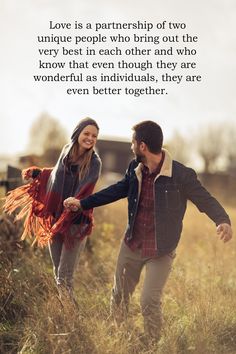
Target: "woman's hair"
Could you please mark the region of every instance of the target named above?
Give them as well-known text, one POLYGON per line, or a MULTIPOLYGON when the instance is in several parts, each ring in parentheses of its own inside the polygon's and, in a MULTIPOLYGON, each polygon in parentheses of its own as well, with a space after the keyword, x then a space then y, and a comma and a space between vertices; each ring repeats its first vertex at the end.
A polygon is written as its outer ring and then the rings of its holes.
MULTIPOLYGON (((94 149, 92 148, 88 150, 84 152, 84 153, 81 157, 81 159, 79 163, 79 178, 80 180, 84 178, 87 174, 89 170, 91 160, 94 149)), ((78 161, 79 149, 79 143, 77 142, 75 142, 72 147, 69 154, 69 158, 68 161, 69 165, 70 165, 77 162, 78 161)))
MULTIPOLYGON (((68 164, 70 165, 77 162, 78 161, 79 151, 79 147, 78 138, 83 129, 88 125, 94 125, 99 132, 99 128, 97 124, 93 119, 89 118, 85 118, 80 122, 74 131, 72 136, 73 138, 72 140, 73 144, 68 157, 68 164)), ((79 178, 80 180, 84 178, 87 174, 89 170, 91 159, 94 152, 93 148, 86 150, 82 156, 80 157, 79 168, 79 178)))

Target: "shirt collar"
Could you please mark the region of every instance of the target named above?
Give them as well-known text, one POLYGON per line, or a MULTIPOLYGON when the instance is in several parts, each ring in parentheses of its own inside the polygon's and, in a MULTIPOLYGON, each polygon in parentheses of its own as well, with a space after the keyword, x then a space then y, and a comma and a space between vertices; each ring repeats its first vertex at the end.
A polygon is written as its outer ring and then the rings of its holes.
MULTIPOLYGON (((162 152, 164 152, 163 157, 163 162, 161 168, 159 172, 159 176, 163 176, 172 177, 172 165, 173 161, 171 156, 169 152, 165 149, 162 149, 162 152)), ((142 173, 142 168, 143 164, 141 163, 139 163, 135 170, 137 176, 140 180, 142 173)))
POLYGON ((142 164, 142 172, 143 174, 151 176, 152 175, 156 176, 156 175, 160 173, 165 157, 165 151, 162 151, 162 156, 160 162, 157 167, 154 171, 150 173, 148 167, 146 165, 142 164))

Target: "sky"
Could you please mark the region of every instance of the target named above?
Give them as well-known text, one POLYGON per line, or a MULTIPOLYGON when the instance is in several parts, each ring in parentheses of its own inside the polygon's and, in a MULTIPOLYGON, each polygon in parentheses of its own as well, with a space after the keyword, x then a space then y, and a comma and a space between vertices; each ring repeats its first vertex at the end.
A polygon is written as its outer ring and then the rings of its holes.
POLYGON ((130 139, 132 126, 139 121, 146 119, 154 120, 162 126, 166 140, 177 130, 190 139, 199 129, 222 122, 235 122, 236 104, 235 96, 236 68, 236 30, 235 26, 236 4, 234 0, 193 0, 148 0, 144 1, 104 0, 99 1, 79 0, 43 0, 39 2, 28 0, 0 0, 0 36, 1 54, 0 59, 1 93, 0 116, 1 121, 0 140, 0 154, 21 154, 27 149, 29 131, 33 121, 45 112, 58 119, 69 134, 80 119, 89 116, 97 120, 100 127, 100 137, 111 137, 130 139), (129 96, 96 96, 66 95, 64 86, 57 83, 49 84, 34 83, 33 76, 37 71, 39 46, 36 41, 38 35, 48 33, 49 20, 57 22, 127 22, 144 21, 156 23, 164 20, 187 23, 188 32, 195 34, 200 38, 197 44, 197 72, 202 75, 202 82, 196 85, 171 86, 168 95, 135 97, 129 96))

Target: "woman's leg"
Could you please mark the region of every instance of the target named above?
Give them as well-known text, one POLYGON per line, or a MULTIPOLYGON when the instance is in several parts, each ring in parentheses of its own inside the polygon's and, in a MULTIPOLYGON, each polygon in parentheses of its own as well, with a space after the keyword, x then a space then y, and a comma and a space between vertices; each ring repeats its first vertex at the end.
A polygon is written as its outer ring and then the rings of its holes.
POLYGON ((57 283, 58 275, 58 270, 60 262, 61 254, 63 243, 63 238, 61 234, 56 234, 53 238, 51 242, 49 244, 49 251, 53 265, 54 276, 57 283))
POLYGON ((78 262, 80 256, 82 251, 84 250, 87 238, 86 236, 82 241, 76 239, 72 248, 69 248, 69 249, 65 247, 65 243, 63 243, 58 271, 58 275, 57 280, 58 280, 58 284, 65 285, 68 289, 72 291, 73 287, 73 279, 74 271, 78 262))

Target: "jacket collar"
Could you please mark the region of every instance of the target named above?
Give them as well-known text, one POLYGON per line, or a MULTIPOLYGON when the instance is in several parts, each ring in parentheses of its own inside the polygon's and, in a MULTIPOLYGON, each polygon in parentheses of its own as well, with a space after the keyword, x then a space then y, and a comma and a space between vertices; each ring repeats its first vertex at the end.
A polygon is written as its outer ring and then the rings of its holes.
MULTIPOLYGON (((162 176, 171 177, 172 175, 172 166, 173 162, 172 158, 170 154, 166 149, 162 149, 162 150, 165 154, 165 155, 162 167, 159 174, 158 174, 156 178, 160 177, 158 176, 162 176)), ((142 176, 142 168, 143 164, 141 163, 140 162, 136 168, 135 167, 135 172, 138 179, 139 180, 141 180, 142 176)))
POLYGON ((173 160, 170 154, 166 149, 162 149, 162 150, 165 154, 165 156, 161 170, 159 174, 159 176, 173 177, 172 176, 172 170, 173 160))

